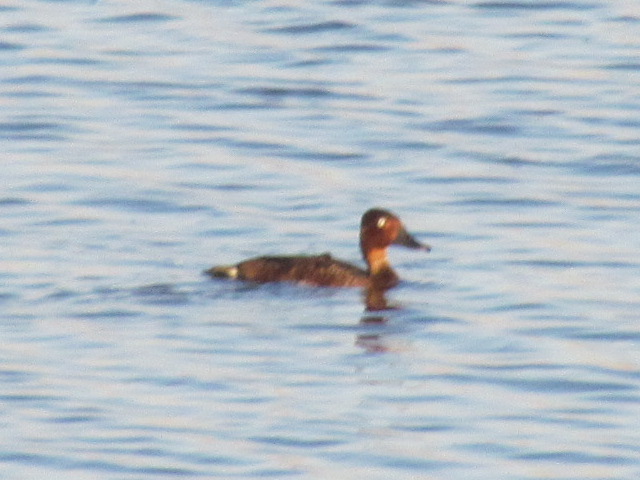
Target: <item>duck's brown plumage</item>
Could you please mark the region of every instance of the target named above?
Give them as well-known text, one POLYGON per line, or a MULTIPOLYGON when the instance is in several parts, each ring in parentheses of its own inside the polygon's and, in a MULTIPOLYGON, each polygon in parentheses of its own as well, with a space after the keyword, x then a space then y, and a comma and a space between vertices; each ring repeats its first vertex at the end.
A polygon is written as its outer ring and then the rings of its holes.
POLYGON ((278 282, 292 282, 315 286, 352 287, 372 287, 382 289, 387 289, 397 285, 399 278, 388 262, 387 247, 395 243, 411 248, 430 250, 430 246, 421 244, 408 234, 398 217, 385 210, 379 209, 371 209, 364 214, 361 221, 360 238, 361 252, 368 266, 367 270, 334 258, 329 254, 306 256, 263 256, 250 259, 234 265, 213 267, 205 271, 209 276, 232 278, 259 283, 278 282))
POLYGON ((335 259, 329 254, 311 256, 265 256, 253 258, 232 266, 222 267, 214 267, 206 272, 216 277, 230 277, 259 283, 278 282, 292 282, 318 286, 332 285, 337 286, 366 286, 370 280, 366 271, 354 265, 335 259))

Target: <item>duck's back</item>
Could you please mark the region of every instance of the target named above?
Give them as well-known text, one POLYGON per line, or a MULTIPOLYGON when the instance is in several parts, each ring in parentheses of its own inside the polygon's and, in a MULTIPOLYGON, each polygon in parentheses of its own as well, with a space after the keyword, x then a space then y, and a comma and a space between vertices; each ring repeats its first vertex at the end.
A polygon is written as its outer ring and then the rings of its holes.
POLYGON ((275 282, 291 282, 317 286, 333 286, 337 287, 354 286, 367 286, 369 282, 369 277, 366 271, 354 265, 335 259, 328 254, 309 256, 265 256, 253 258, 232 266, 213 267, 205 272, 210 275, 216 277, 227 277, 260 283, 275 282))

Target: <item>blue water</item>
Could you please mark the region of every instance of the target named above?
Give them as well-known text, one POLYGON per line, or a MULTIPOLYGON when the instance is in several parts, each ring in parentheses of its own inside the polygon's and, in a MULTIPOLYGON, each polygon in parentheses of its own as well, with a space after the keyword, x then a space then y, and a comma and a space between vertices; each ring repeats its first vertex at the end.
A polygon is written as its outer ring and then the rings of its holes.
POLYGON ((287 478, 328 479, 636 479, 640 471, 640 13, 628 0, 296 2, 272 1, 9 1, 0 6, 0 140, 3 162, 0 196, 0 479, 287 478), (358 263, 357 230, 361 213, 374 205, 395 210, 415 237, 434 246, 430 254, 399 249, 390 253, 403 283, 387 295, 398 310, 365 313, 362 292, 277 285, 258 287, 211 280, 201 275, 202 269, 260 254, 326 252, 358 263))

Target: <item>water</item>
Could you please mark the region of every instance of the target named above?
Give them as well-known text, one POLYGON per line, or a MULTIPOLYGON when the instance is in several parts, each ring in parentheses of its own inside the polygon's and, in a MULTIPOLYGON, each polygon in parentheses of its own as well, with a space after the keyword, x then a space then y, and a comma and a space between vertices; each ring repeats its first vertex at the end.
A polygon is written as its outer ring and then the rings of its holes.
POLYGON ((0 206, 0 336, 0 477, 10 479, 275 478, 424 479, 633 479, 640 475, 640 326, 640 227, 640 17, 634 2, 601 0, 430 2, 149 1, 8 1, 0 9, 0 135, 4 162, 0 206), (256 287, 209 280, 199 273, 205 268, 259 254, 331 252, 356 262, 359 215, 376 204, 396 211, 417 238, 434 246, 432 253, 393 250, 393 261, 405 282, 388 295, 402 309, 366 314, 359 290, 310 289, 283 285, 256 287))

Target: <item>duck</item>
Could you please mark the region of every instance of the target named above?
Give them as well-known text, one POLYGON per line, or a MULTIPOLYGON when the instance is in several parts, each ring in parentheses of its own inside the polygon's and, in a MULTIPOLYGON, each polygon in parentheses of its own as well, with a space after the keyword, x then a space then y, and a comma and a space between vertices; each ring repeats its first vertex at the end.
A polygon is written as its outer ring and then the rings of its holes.
POLYGON ((387 290, 397 285, 401 281, 389 262, 387 250, 390 245, 398 245, 427 252, 431 250, 431 246, 420 242, 409 234, 398 216, 387 210, 380 208, 373 208, 366 211, 361 218, 360 233, 360 249, 367 268, 363 268, 335 258, 328 253, 315 255, 273 256, 261 256, 248 259, 236 264, 213 266, 203 272, 213 278, 225 278, 261 284, 275 282, 286 282, 318 287, 363 287, 379 290, 387 290))

